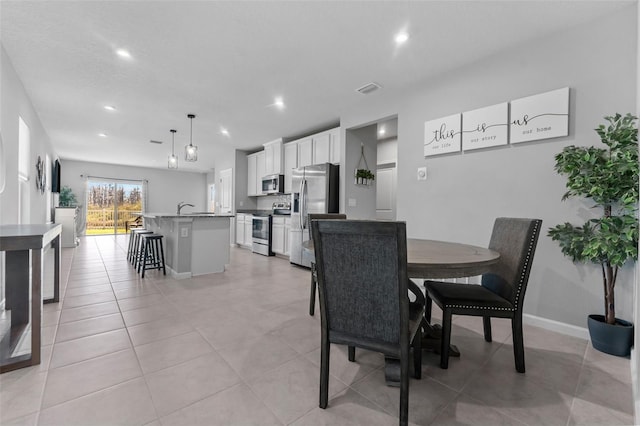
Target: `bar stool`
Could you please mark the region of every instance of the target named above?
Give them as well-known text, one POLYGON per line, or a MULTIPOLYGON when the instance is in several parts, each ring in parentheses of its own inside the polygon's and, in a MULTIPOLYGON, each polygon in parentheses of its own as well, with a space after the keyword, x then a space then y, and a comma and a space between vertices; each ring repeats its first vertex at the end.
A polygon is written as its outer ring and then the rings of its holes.
POLYGON ((147 234, 152 233, 152 231, 142 228, 132 229, 130 236, 128 256, 128 261, 137 268, 137 264, 141 253, 141 234, 147 234))
POLYGON ((162 237, 162 235, 153 233, 142 233, 141 235, 143 248, 138 267, 138 273, 143 273, 140 275, 144 278, 146 270, 158 269, 162 269, 164 275, 166 275, 162 237))

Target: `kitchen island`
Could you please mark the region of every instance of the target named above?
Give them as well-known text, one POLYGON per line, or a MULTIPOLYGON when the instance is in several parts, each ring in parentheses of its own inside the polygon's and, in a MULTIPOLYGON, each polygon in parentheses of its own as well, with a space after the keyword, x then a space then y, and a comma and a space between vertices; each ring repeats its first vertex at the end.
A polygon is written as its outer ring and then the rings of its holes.
POLYGON ((151 231, 164 236, 165 262, 167 269, 174 278, 183 279, 195 276, 224 271, 225 266, 230 260, 230 219, 234 215, 219 215, 207 213, 178 214, 164 213, 143 213, 146 228, 151 231))

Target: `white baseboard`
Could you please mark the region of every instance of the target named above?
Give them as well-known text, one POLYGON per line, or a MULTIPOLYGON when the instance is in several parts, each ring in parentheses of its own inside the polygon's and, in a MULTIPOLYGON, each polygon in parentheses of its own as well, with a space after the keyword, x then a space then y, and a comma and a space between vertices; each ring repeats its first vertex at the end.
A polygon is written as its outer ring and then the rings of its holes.
POLYGON ((640 355, 634 346, 631 350, 631 367, 632 387, 634 400, 635 414, 637 420, 640 413, 640 384, 638 381, 638 366, 637 357, 640 355))
POLYGON ((523 321, 524 323, 567 335, 584 339, 589 341, 589 334, 588 329, 540 317, 529 314, 523 314, 523 321))
POLYGON ((179 273, 175 271, 169 267, 165 267, 169 270, 171 276, 176 279, 178 280, 191 278, 192 276, 191 272, 187 272, 179 273))

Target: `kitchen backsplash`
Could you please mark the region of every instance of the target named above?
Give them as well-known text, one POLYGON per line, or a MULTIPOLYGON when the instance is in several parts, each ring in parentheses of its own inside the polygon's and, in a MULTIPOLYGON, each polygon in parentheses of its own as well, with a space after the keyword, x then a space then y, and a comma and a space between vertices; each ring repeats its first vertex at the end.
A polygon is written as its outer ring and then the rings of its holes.
POLYGON ((274 202, 279 202, 277 203, 284 202, 290 202, 291 198, 291 194, 285 194, 281 195, 277 195, 263 196, 257 197, 257 210, 271 210, 274 202))

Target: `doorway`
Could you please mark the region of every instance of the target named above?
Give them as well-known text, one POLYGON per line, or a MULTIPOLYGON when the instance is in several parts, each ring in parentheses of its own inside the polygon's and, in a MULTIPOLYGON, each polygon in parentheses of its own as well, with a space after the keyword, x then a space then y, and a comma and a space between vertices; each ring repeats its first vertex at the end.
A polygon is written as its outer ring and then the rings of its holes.
POLYGON ((128 224, 140 216, 144 211, 144 181, 121 181, 113 179, 94 179, 90 178, 87 183, 86 210, 86 235, 112 235, 123 234, 127 232, 128 224))

